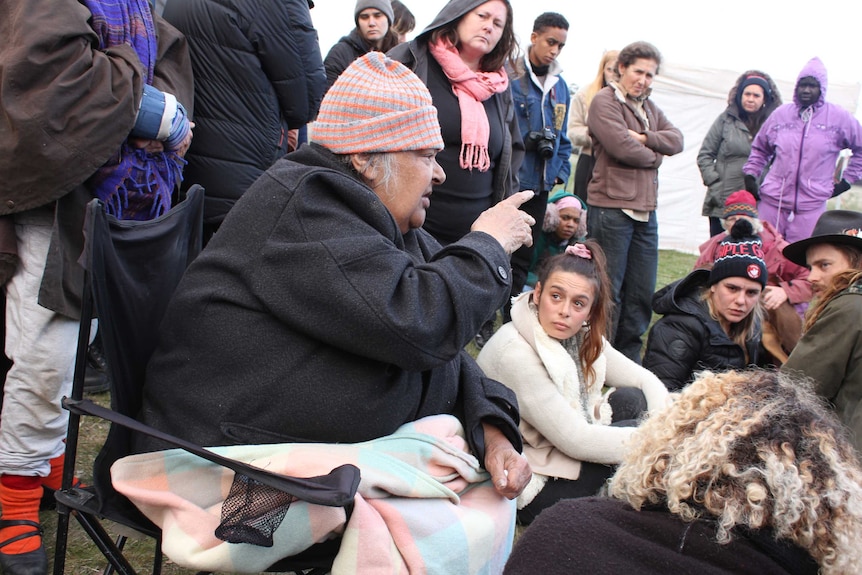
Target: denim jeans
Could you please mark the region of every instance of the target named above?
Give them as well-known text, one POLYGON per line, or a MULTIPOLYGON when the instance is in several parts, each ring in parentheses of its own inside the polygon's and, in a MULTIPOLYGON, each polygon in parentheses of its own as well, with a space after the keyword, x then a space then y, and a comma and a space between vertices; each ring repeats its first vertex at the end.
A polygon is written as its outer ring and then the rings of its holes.
POLYGON ((604 250, 608 264, 608 274, 612 288, 612 300, 614 304, 612 339, 613 347, 640 365, 641 338, 649 326, 651 318, 651 300, 655 289, 658 259, 658 245, 657 222, 655 211, 651 212, 647 222, 634 221, 620 209, 595 207, 588 208, 588 228, 590 237, 596 239, 604 250))

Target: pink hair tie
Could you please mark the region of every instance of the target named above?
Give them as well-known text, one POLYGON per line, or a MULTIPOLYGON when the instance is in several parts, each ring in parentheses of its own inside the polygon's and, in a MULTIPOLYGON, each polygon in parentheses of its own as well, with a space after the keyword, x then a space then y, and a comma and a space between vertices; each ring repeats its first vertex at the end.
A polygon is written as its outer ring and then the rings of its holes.
POLYGON ((566 254, 575 256, 590 260, 592 258, 590 250, 583 244, 577 242, 576 244, 568 246, 565 251, 566 254))

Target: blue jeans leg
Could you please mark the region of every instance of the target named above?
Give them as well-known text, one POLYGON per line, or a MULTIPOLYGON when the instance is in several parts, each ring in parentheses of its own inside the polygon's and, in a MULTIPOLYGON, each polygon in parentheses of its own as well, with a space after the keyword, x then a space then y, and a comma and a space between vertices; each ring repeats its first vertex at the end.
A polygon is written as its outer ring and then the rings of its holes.
POLYGON ((614 308, 612 342, 615 348, 640 365, 641 338, 647 329, 651 318, 651 301, 655 288, 658 258, 657 223, 655 212, 651 212, 648 222, 634 221, 619 209, 592 207, 588 211, 588 227, 590 235, 598 241, 605 252, 608 263, 608 275, 612 285, 614 308))

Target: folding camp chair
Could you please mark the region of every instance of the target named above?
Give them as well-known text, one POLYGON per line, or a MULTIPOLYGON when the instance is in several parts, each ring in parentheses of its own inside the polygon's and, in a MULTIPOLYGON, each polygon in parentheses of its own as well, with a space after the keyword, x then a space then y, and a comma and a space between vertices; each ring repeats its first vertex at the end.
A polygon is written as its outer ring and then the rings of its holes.
MULTIPOLYGON (((109 468, 116 460, 129 454, 133 431, 148 434, 230 469, 254 485, 288 494, 287 501, 302 500, 324 505, 349 508, 359 482, 359 470, 353 466, 341 466, 325 476, 299 479, 278 475, 229 459, 144 425, 134 419, 140 409, 145 367, 156 345, 158 328, 168 303, 185 269, 201 250, 203 190, 199 185, 189 189, 187 198, 161 217, 148 221, 120 221, 106 213, 101 202, 94 200, 88 204, 85 225, 85 284, 75 370, 71 397, 63 400, 64 407, 70 411, 62 489, 55 493, 59 513, 54 565, 55 575, 64 573, 69 519, 73 515, 108 561, 105 573, 116 572, 127 575, 136 573, 122 552, 127 538, 121 535, 115 543, 100 522, 107 519, 156 539, 152 573, 160 574, 162 559, 159 529, 112 487, 109 468), (99 327, 111 377, 111 410, 82 399, 85 365, 93 309, 99 318, 99 327), (78 443, 78 428, 81 415, 91 415, 112 421, 107 438, 94 463, 92 487, 72 486, 78 443)), ((328 570, 338 549, 338 539, 314 545, 301 554, 280 561, 271 569, 281 571, 328 570)))

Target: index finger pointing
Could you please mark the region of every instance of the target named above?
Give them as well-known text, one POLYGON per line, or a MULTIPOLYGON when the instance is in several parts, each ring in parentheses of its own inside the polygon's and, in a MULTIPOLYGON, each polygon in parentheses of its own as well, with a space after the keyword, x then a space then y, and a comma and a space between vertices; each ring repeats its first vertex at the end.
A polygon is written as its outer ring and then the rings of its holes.
POLYGON ((531 190, 523 190, 501 201, 501 203, 507 203, 512 205, 517 208, 537 195, 531 190))

